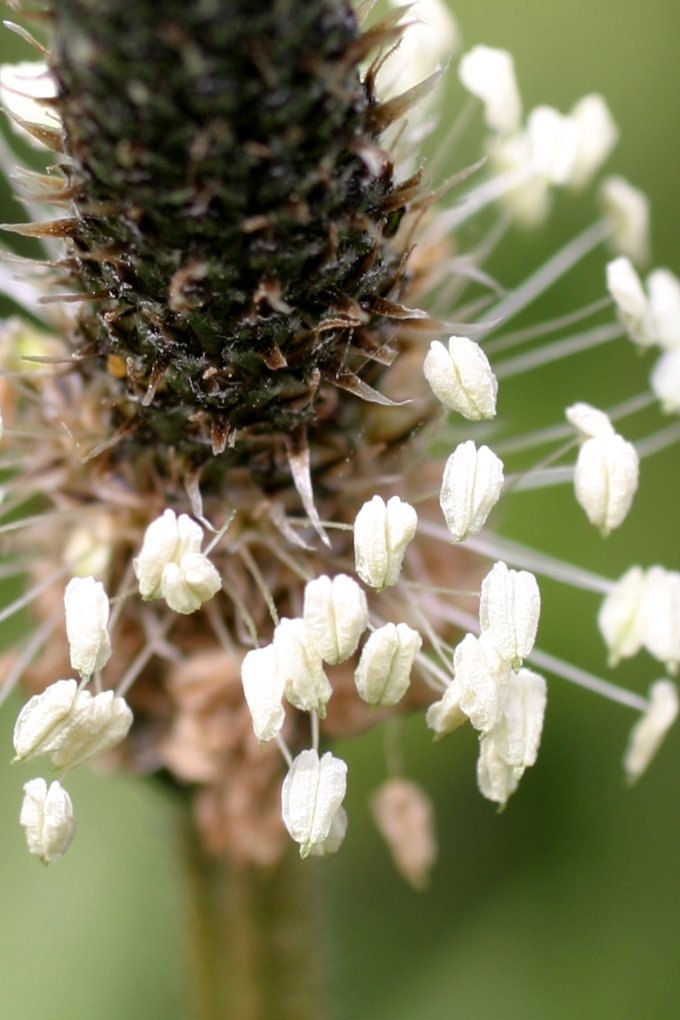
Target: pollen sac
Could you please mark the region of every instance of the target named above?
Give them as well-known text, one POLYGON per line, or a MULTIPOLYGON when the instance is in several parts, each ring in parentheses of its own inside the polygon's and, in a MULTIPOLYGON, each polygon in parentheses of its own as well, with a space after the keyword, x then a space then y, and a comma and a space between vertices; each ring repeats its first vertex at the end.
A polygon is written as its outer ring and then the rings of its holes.
POLYGON ((429 873, 437 855, 437 846, 434 829, 434 813, 431 801, 419 785, 405 779, 389 779, 381 786, 371 800, 371 808, 377 826, 388 846, 397 871, 416 889, 424 889, 428 883, 429 873))
POLYGON ((606 271, 607 288, 615 303, 619 319, 632 341, 640 346, 646 347, 654 344, 654 339, 650 334, 647 315, 647 298, 639 276, 627 256, 621 256, 607 264, 606 271))
POLYGON ((380 496, 376 495, 362 506, 355 520, 354 531, 355 568, 358 575, 366 584, 380 591, 396 583, 400 574, 406 548, 415 535, 417 524, 417 513, 411 505, 394 496, 386 504, 380 496))
POLYGON ((170 608, 181 614, 191 614, 220 590, 222 585, 217 570, 204 554, 200 552, 203 536, 202 528, 187 515, 183 514, 178 517, 168 508, 162 516, 153 521, 146 530, 140 554, 133 561, 133 567, 138 581, 140 594, 145 601, 163 597, 170 608))
POLYGON ((513 57, 506 51, 479 45, 475 47, 462 57, 459 68, 460 81, 468 91, 483 102, 484 106, 486 125, 493 131, 501 133, 511 133, 519 129, 521 117, 521 101, 515 75, 513 57))
POLYGON ((393 706, 400 700, 408 688, 413 664, 422 646, 422 639, 417 632, 404 623, 396 625, 389 623, 372 633, 364 646, 354 677, 359 696, 372 707, 393 706))
POLYGON ((89 678, 94 672, 103 668, 111 654, 111 644, 107 628, 109 613, 109 601, 102 584, 91 577, 72 579, 65 588, 64 598, 67 636, 69 644, 71 665, 83 679, 89 678))
POLYGON ((277 658, 273 643, 263 647, 249 651, 244 658, 241 670, 241 676, 244 693, 252 721, 255 735, 259 742, 266 742, 275 738, 281 730, 285 717, 285 712, 282 704, 286 677, 277 669, 277 658))
POLYGON ((426 725, 434 731, 434 740, 436 741, 453 732, 468 721, 468 717, 460 707, 461 687, 460 682, 455 678, 448 686, 440 700, 431 704, 426 713, 426 725))
POLYGON ((94 756, 110 749, 123 740, 129 730, 133 720, 132 713, 123 698, 115 697, 113 691, 102 692, 94 696, 88 691, 78 691, 76 680, 58 680, 42 693, 31 698, 19 715, 14 732, 15 760, 32 760, 41 756, 48 756, 55 768, 69 769, 94 756))
POLYGON ((641 776, 658 750, 668 730, 677 717, 679 705, 677 687, 671 680, 661 679, 652 684, 649 694, 649 706, 633 727, 624 759, 624 771, 629 782, 633 783, 641 776))
POLYGON ((589 186, 594 177, 611 153, 618 140, 619 132, 604 98, 598 94, 590 94, 581 98, 573 107, 569 116, 576 126, 578 139, 576 153, 569 177, 568 185, 575 190, 581 190, 589 186))
POLYGON ((49 751, 49 756, 54 767, 64 770, 74 768, 87 760, 112 749, 126 737, 133 722, 132 712, 123 698, 115 696, 111 690, 92 695, 88 690, 79 691, 70 715, 63 725, 57 739, 49 751))
POLYGON ((306 583, 304 595, 303 616, 314 646, 323 660, 332 665, 345 661, 353 654, 368 623, 368 610, 365 593, 353 579, 342 574, 331 578, 325 575, 306 583))
POLYGON ((676 414, 680 412, 680 349, 665 351, 654 365, 650 377, 650 385, 654 394, 659 401, 664 412, 676 414))
POLYGON ((479 344, 465 337, 451 336, 448 342, 448 349, 439 341, 433 341, 427 354, 423 366, 424 375, 437 399, 447 408, 457 412, 467 419, 474 421, 493 418, 496 413, 497 381, 486 356, 479 344))
POLYGON ((622 524, 629 511, 637 488, 639 475, 639 458, 633 445, 618 435, 597 435, 587 440, 580 449, 575 469, 574 482, 576 499, 585 512, 590 522, 600 529, 604 536, 622 524))
POLYGON ((487 634, 483 634, 478 638, 471 634, 467 634, 454 650, 453 662, 455 677, 460 689, 459 706, 479 733, 486 733, 494 727, 501 715, 505 698, 505 691, 511 672, 509 664, 499 653, 487 634))
POLYGON ((579 432, 583 438, 591 438, 602 435, 613 435, 615 431, 607 414, 589 404, 583 402, 579 402, 568 407, 565 412, 565 417, 579 432))
POLYGON ((649 261, 650 245, 650 214, 649 201, 646 195, 620 176, 611 176, 603 181, 599 194, 600 205, 609 225, 610 230, 609 243, 616 254, 627 257, 637 265, 644 265, 649 261))
POLYGON ((13 738, 16 760, 32 760, 50 752, 51 747, 60 740, 60 735, 72 713, 77 693, 77 683, 75 679, 61 679, 52 684, 41 693, 33 696, 22 708, 15 725, 13 738))
POLYGON ((667 570, 660 566, 653 566, 646 572, 641 607, 643 644, 647 651, 659 661, 664 663, 669 672, 675 674, 680 664, 680 627, 677 623, 680 619, 680 572, 667 570))
POLYGON ((646 283, 649 300, 649 307, 648 311, 650 332, 657 344, 665 350, 672 350, 680 348, 680 280, 667 268, 659 268, 652 271, 647 278, 646 283))
POLYGON ((332 852, 327 840, 331 837, 331 844, 337 841, 337 822, 335 840, 331 835, 332 826, 346 794, 347 764, 327 751, 320 760, 316 750, 310 749, 302 752, 295 758, 284 780, 282 790, 282 818, 288 832, 300 846, 300 855, 303 859, 311 854, 332 852))
POLYGON ((20 813, 20 824, 24 827, 29 852, 37 856, 46 864, 54 862, 64 854, 70 845, 75 835, 75 821, 71 799, 58 781, 52 782, 49 787, 43 778, 35 778, 24 785, 24 797, 20 813))
POLYGON ((527 130, 531 154, 531 161, 534 171, 551 185, 561 186, 569 183, 577 156, 579 140, 577 124, 571 118, 546 105, 542 105, 532 110, 527 119, 527 130))
POLYGON ((646 585, 645 573, 640 566, 633 566, 615 583, 603 601, 597 616, 598 626, 609 652, 609 665, 613 667, 622 659, 635 655, 642 647, 644 640, 644 619, 643 608, 646 585))
POLYGON ((309 850, 309 856, 313 856, 324 857, 337 852, 340 848, 345 838, 348 826, 348 820, 346 812, 344 808, 340 807, 333 816, 328 834, 324 840, 312 844, 309 850))
POLYGON ((509 678, 502 715, 495 727, 481 738, 477 772, 479 789, 484 796, 503 807, 512 793, 514 793, 526 768, 535 764, 540 743, 546 704, 547 693, 545 680, 537 674, 524 668, 509 678))
POLYGON ((312 642, 309 631, 304 619, 287 619, 283 618, 274 630, 273 644, 276 654, 277 669, 284 681, 284 695, 291 704, 302 711, 316 711, 322 719, 326 717, 326 705, 332 694, 332 689, 324 670, 321 656, 312 642))
POLYGON ((482 582, 479 614, 482 632, 502 657, 516 670, 521 666, 523 658, 531 652, 534 644, 540 612, 540 592, 534 575, 529 572, 510 570, 504 562, 498 561, 482 582))
POLYGON ((440 504, 449 530, 455 543, 461 542, 467 537, 478 533, 484 525, 490 512, 500 497, 504 479, 502 462, 486 445, 477 449, 473 441, 469 440, 457 446, 454 452, 448 459, 445 466, 440 494, 440 504))

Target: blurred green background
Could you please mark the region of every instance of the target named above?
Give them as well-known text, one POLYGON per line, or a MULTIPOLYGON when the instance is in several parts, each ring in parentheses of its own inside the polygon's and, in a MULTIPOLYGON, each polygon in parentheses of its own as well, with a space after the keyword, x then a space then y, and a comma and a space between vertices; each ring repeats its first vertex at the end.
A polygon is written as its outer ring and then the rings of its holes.
MULTIPOLYGON (((316 866, 322 891, 325 939, 334 1020, 491 1020, 570 1020, 573 1016, 652 1020, 677 1015, 680 996, 680 829, 679 814, 680 734, 675 730, 638 788, 624 788, 620 765, 633 714, 551 677, 548 712, 539 761, 501 816, 475 790, 475 737, 468 731, 433 747, 420 717, 403 727, 409 772, 431 793, 436 805, 440 854, 428 892, 415 894, 397 877, 369 817, 366 798, 383 776, 381 733, 375 733, 337 750, 350 762, 349 835, 340 855, 316 866)), ((185 926, 180 877, 174 857, 174 811, 157 792, 131 780, 80 773, 69 782, 81 829, 67 857, 48 870, 27 856, 16 819, 27 770, 16 770, 0 768, 0 795, 5 823, 0 848, 0 882, 3 922, 0 931, 0 1016, 18 1020, 116 1020, 124 1016, 169 1020, 187 1019, 181 959, 185 926)), ((607 98, 623 135, 607 169, 624 175, 650 195, 653 205, 654 261, 679 271, 680 127, 680 6, 673 0, 551 0, 461 0, 454 7, 466 48, 480 41, 512 50, 526 107, 545 101, 566 110, 585 92, 601 91, 607 98)), ((644 463, 641 488, 628 522, 604 544, 561 490, 516 496, 502 523, 506 533, 615 578, 631 561, 680 568, 677 449, 644 463)), ((540 422, 558 421, 564 404, 578 398, 607 403, 643 388, 649 366, 628 347, 602 349, 568 366, 509 383, 502 390, 501 414, 511 419, 519 406, 540 422)), ((594 622, 597 599, 585 594, 571 597, 546 584, 540 645, 599 674, 607 669, 594 622)), ((594 197, 560 199, 548 228, 537 237, 511 234, 493 268, 504 282, 515 282, 595 215, 594 197)), ((603 293, 604 254, 600 252, 542 303, 539 314, 557 314, 603 293)), ((659 668, 642 656, 616 672, 621 682, 644 692, 659 668)), ((32 58, 26 46, 4 35, 1 59, 32 58)), ((7 761, 15 706, 6 705, 0 720, 7 761)), ((463 96, 452 71, 449 104, 454 113, 463 96)))

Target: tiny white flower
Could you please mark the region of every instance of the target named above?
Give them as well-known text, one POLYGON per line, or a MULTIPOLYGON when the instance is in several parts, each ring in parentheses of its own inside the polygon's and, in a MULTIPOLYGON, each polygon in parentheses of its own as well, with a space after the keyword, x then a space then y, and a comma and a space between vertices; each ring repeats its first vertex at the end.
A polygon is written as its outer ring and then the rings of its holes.
POLYGON ((609 652, 609 666, 615 666, 620 659, 630 657, 636 654, 642 646, 644 637, 642 608, 646 584, 646 575, 640 566, 633 566, 614 584, 603 601, 597 616, 598 626, 609 652))
POLYGON ((572 108, 570 116, 577 129, 578 144, 575 158, 568 181, 569 186, 577 190, 581 190, 589 186, 594 176, 611 153, 618 140, 619 132, 604 98, 598 94, 590 94, 581 98, 572 108))
POLYGON ((680 572, 667 570, 659 566, 653 566, 646 572, 641 608, 643 645, 651 655, 664 664, 669 672, 676 673, 680 663, 680 572))
POLYGON ((600 435, 613 435, 615 430, 607 414, 591 405, 584 402, 578 402, 566 408, 565 415, 567 419, 581 434, 585 439, 600 435))
POLYGON ((620 176, 613 176, 606 179, 602 184, 599 195, 602 208, 610 228, 610 244, 616 253, 627 257, 638 265, 645 265, 650 259, 650 216, 649 201, 646 195, 620 176))
POLYGON ((680 348, 672 350, 665 351, 656 362, 650 375, 650 386, 655 396, 660 402, 662 410, 667 413, 680 413, 680 348))
POLYGON ((411 505, 393 495, 386 504, 380 496, 376 495, 363 505, 357 514, 354 525, 354 544, 356 572, 365 583, 379 590, 395 584, 401 571, 406 548, 415 535, 417 526, 417 513, 411 505))
POLYGON ((282 704, 286 677, 277 669, 277 658, 273 643, 263 647, 249 651, 244 658, 241 669, 241 677, 247 705, 251 715, 255 736, 260 743, 274 739, 280 731, 285 717, 285 712, 282 704))
POLYGON ((423 364, 423 372, 435 396, 446 408, 457 412, 467 419, 474 421, 493 418, 496 414, 497 382, 486 355, 479 344, 465 337, 451 336, 448 342, 448 349, 439 341, 432 342, 423 364))
POLYGON ((573 169, 577 160, 579 141, 579 130, 573 119, 546 105, 542 105, 532 110, 527 119, 527 133, 530 145, 532 165, 536 173, 553 185, 561 186, 570 182, 573 169))
POLYGON ((404 623, 396 625, 389 623, 373 632, 364 646, 354 677, 359 696, 372 707, 393 706, 401 699, 409 686, 411 670, 415 659, 422 646, 422 639, 417 632, 404 623))
POLYGON ((295 758, 284 780, 282 790, 282 818, 290 835, 300 846, 300 856, 304 858, 311 854, 316 846, 323 846, 330 835, 333 822, 345 796, 347 764, 327 751, 320 760, 316 750, 310 749, 302 752, 295 758))
POLYGON ((273 643, 276 654, 277 669, 283 678, 285 698, 293 705, 302 711, 316 711, 322 719, 326 717, 326 705, 332 694, 332 688, 324 671, 322 658, 312 642, 308 627, 303 618, 289 619, 283 618, 274 630, 273 643))
POLYGON ((75 821, 71 799, 58 781, 52 782, 48 788, 45 779, 37 778, 24 784, 24 797, 20 814, 20 824, 24 827, 29 852, 37 856, 46 864, 54 862, 64 854, 70 845, 75 835, 75 821))
POLYGON ((667 268, 657 268, 650 273, 646 281, 646 285, 649 298, 648 308, 649 332, 655 343, 666 350, 680 349, 680 280, 667 268))
POLYGON ((309 855, 323 857, 337 852, 340 848, 345 838, 348 826, 348 820, 346 812, 343 807, 339 807, 332 819, 328 834, 323 841, 312 843, 309 850, 309 855))
POLYGON ((368 610, 365 593, 355 581, 347 575, 341 574, 332 579, 324 575, 306 583, 304 595, 303 616, 314 646, 324 661, 332 665, 343 662, 353 654, 361 636, 368 624, 368 610))
POLYGON ((520 778, 526 768, 535 765, 540 744, 547 699, 547 686, 544 678, 530 670, 523 668, 516 673, 511 673, 506 690, 502 715, 492 733, 497 752, 504 761, 515 770, 516 777, 520 778))
POLYGON ((518 789, 519 779, 514 768, 505 761, 501 755, 493 733, 491 733, 481 738, 476 771, 478 788, 484 797, 497 803, 502 808, 513 793, 518 789))
MULTIPOLYGON (((411 18, 397 48, 389 54, 381 67, 380 79, 382 96, 397 95, 418 84, 435 71, 440 61, 446 62, 458 43, 458 27, 448 7, 442 0, 418 0, 410 9, 411 18)), ((401 7, 401 0, 390 0, 390 7, 397 8, 401 7)))
POLYGON ((517 670, 523 659, 530 653, 534 643, 539 619, 541 600, 536 578, 530 572, 510 570, 504 562, 498 561, 482 582, 479 614, 482 631, 495 646, 499 654, 517 670))
POLYGON ((48 755, 55 769, 72 769, 89 759, 112 749, 126 737, 133 722, 132 712, 123 698, 115 696, 112 690, 98 693, 94 697, 87 689, 78 693, 71 714, 64 722, 58 739, 54 741, 48 755))
POLYGON ((649 331, 648 322, 648 301, 640 279, 629 258, 625 256, 620 256, 607 264, 606 271, 607 288, 615 303, 619 319, 633 342, 643 347, 650 346, 655 342, 649 331))
POLYGON ((501 202, 516 223, 527 229, 535 228, 543 224, 547 218, 551 204, 551 194, 549 182, 537 173, 533 165, 531 144, 526 130, 509 136, 494 136, 487 146, 488 157, 495 171, 499 174, 507 174, 518 179, 516 183, 505 191, 501 197, 501 202))
POLYGON ((111 655, 111 643, 107 628, 109 613, 109 600, 102 584, 91 577, 72 579, 65 588, 64 597, 67 636, 69 644, 71 666, 85 679, 104 667, 111 655))
POLYGON ((503 462, 486 446, 476 447, 473 441, 469 440, 458 445, 446 462, 440 493, 440 504, 449 530, 455 543, 462 542, 467 536, 477 534, 483 527, 491 510, 499 499, 503 485, 503 462))
POLYGON ((35 695, 22 707, 15 725, 13 738, 16 760, 31 760, 47 753, 62 730, 65 722, 71 715, 77 694, 77 683, 75 679, 61 679, 52 684, 39 694, 35 695))
POLYGON ((649 707, 633 727, 624 759, 624 768, 628 781, 632 783, 643 773, 658 750, 668 730, 677 717, 679 704, 677 687, 672 681, 661 679, 652 684, 649 694, 649 707))
POLYGON ((101 514, 87 520, 86 524, 76 526, 68 537, 63 554, 63 561, 75 577, 84 577, 91 576, 98 580, 105 581, 109 573, 114 536, 114 523, 108 515, 101 514))
POLYGON ((459 74, 461 82, 468 91, 484 103, 485 121, 490 130, 504 133, 511 133, 519 129, 521 117, 521 101, 515 75, 513 57, 506 51, 480 45, 475 47, 462 57, 459 67, 459 74))
POLYGON ((639 459, 635 448, 618 434, 597 436, 586 440, 579 452, 575 469, 574 482, 576 499, 585 512, 589 520, 606 536, 623 522, 629 511, 638 485, 639 473, 639 459))
POLYGON ((454 678, 445 690, 441 699, 431 704, 428 708, 426 714, 426 725, 435 732, 434 740, 439 740, 453 732, 468 721, 468 717, 460 706, 461 688, 460 681, 454 678))
POLYGON ((499 653, 489 636, 483 633, 479 638, 468 633, 455 648, 453 658, 455 677, 460 689, 459 707, 469 719, 475 729, 482 733, 488 732, 495 726, 502 712, 505 699, 505 690, 511 674, 509 663, 499 653))
POLYGON ((420 787, 411 781, 396 778, 387 780, 375 793, 371 800, 371 808, 377 826, 386 842, 397 870, 415 889, 423 889, 427 884, 429 873, 438 853, 434 829, 434 813, 431 801, 420 787))
POLYGON ((147 527, 139 556, 133 559, 133 568, 138 581, 140 593, 144 601, 163 597, 170 608, 181 614, 191 614, 221 589, 221 582, 217 570, 204 554, 200 552, 203 536, 202 528, 187 515, 183 514, 177 517, 172 509, 168 509, 147 527))

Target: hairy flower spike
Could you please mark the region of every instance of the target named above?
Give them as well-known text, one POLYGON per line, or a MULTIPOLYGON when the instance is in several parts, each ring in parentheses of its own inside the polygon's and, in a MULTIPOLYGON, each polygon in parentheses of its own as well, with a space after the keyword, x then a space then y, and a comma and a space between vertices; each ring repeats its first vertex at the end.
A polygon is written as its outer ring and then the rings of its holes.
POLYGON ((29 853, 37 856, 46 864, 56 861, 66 852, 75 835, 75 821, 71 799, 58 781, 52 782, 48 788, 45 779, 37 778, 24 784, 24 797, 20 814, 20 823, 25 829, 29 853))

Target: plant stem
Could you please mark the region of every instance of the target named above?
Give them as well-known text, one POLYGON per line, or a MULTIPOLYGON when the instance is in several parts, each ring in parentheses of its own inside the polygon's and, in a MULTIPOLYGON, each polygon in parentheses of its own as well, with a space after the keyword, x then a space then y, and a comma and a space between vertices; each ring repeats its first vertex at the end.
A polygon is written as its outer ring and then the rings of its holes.
POLYGON ((321 969, 322 950, 317 913, 317 895, 313 862, 301 862, 292 848, 278 864, 269 869, 246 866, 236 867, 227 860, 207 855, 189 821, 182 834, 188 916, 187 937, 193 1000, 190 1016, 196 1020, 321 1020, 326 1014, 321 969))

